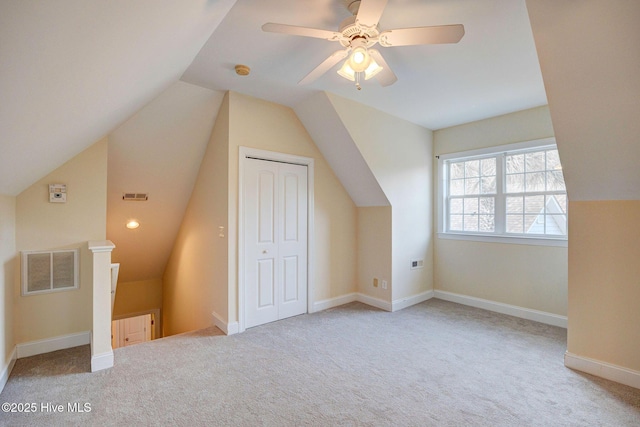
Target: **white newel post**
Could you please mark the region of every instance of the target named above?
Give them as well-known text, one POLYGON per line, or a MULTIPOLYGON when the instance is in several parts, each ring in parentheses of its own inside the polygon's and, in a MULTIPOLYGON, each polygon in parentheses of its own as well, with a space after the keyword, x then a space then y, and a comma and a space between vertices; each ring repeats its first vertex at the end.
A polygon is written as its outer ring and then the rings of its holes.
POLYGON ((91 371, 93 372, 113 367, 114 363, 114 357, 111 342, 111 253, 115 246, 111 241, 88 241, 88 248, 92 252, 93 262, 93 319, 91 339, 91 371))

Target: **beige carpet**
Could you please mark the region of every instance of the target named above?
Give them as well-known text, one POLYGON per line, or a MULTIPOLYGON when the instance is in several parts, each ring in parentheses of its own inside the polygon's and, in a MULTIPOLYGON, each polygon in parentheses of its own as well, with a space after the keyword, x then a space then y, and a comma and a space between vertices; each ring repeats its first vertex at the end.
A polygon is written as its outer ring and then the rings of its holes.
POLYGON ((438 300, 431 300, 392 314, 355 303, 312 315, 306 315, 247 330, 244 334, 226 337, 213 328, 115 350, 116 367, 99 373, 89 374, 89 350, 86 346, 18 360, 0 400, 6 402, 63 404, 65 410, 61 413, 1 414, 0 424, 13 426, 94 425, 261 426, 640 426, 640 391, 565 368, 562 361, 566 345, 566 330, 438 300), (68 413, 67 403, 90 404, 90 412, 68 413))

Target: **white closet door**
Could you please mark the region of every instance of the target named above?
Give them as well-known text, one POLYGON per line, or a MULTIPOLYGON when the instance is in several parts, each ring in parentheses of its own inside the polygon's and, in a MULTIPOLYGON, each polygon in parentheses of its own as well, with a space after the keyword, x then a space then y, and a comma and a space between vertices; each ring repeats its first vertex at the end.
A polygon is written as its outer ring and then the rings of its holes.
POLYGON ((305 313, 307 308, 307 166, 252 159, 247 159, 244 169, 243 183, 244 229, 244 275, 245 297, 245 327, 250 327, 305 313))

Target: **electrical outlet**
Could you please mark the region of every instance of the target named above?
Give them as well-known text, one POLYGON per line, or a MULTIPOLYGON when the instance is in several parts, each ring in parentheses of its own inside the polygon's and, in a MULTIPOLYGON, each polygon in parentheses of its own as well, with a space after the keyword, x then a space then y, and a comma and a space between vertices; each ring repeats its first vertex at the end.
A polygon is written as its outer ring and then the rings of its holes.
POLYGON ((378 280, 379 279, 375 278, 373 280, 373 285, 374 287, 378 287, 378 280))
POLYGON ((386 291, 387 287, 387 282, 386 280, 382 280, 382 289, 385 289, 386 291))

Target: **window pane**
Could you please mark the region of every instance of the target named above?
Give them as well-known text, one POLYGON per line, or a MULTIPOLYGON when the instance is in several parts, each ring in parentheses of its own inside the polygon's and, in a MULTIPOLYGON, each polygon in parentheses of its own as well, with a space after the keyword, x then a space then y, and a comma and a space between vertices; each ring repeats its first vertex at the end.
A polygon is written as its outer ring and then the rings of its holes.
POLYGON ((478 199, 476 198, 465 198, 464 201, 464 212, 466 215, 471 214, 477 214, 479 209, 478 208, 478 199))
POLYGON ((506 174, 520 173, 524 173, 524 155, 510 155, 505 157, 506 163, 506 174))
POLYGON ((465 179, 465 194, 469 195, 478 194, 480 193, 480 182, 479 178, 469 178, 465 179))
POLYGON ((547 179, 547 191, 565 191, 565 187, 563 175, 562 170, 558 171, 550 171, 546 173, 547 179))
POLYGON ((508 214, 506 218, 506 233, 523 233, 523 216, 521 215, 508 214))
POLYGON ((450 163, 449 170, 451 179, 459 179, 464 178, 464 162, 456 162, 454 163, 450 163))
POLYGON ((496 174, 496 158, 488 158, 490 159, 485 159, 481 160, 481 175, 484 176, 495 176, 496 174))
POLYGON ((464 195, 464 179, 455 179, 457 180, 452 180, 450 184, 450 194, 453 195, 464 195))
POLYGON ((492 216, 495 212, 495 199, 493 198, 487 197, 483 197, 479 199, 479 212, 482 214, 492 214, 492 216))
POLYGON ((525 156, 526 172, 545 171, 545 153, 543 150, 538 152, 526 153, 525 156))
POLYGON ((479 191, 483 194, 495 194, 496 192, 496 178, 494 177, 484 177, 482 178, 481 179, 481 191, 479 191))
POLYGON ((516 174, 512 175, 506 175, 506 193, 519 193, 524 192, 524 174, 516 174))
POLYGON ((541 192, 545 191, 545 172, 537 172, 533 173, 526 173, 526 192, 541 192))
POLYGON ((557 208, 559 208, 559 212, 557 212, 558 213, 562 213, 566 214, 567 210, 567 199, 566 195, 556 195, 552 196, 546 196, 549 198, 554 200, 551 202, 547 201, 547 209, 549 209, 551 214, 552 213, 556 213, 556 212, 551 209, 556 206, 557 203, 557 208))
POLYGON ((507 197, 506 200, 506 212, 509 213, 522 213, 524 212, 524 208, 523 197, 507 197))
POLYGON ((560 162, 559 155, 557 150, 551 150, 547 151, 547 165, 546 169, 549 170, 561 170, 562 168, 560 162))
POLYGON ((463 212, 463 203, 462 199, 451 199, 450 202, 449 212, 452 214, 462 214, 463 212))
POLYGON ((544 234, 544 215, 543 214, 539 215, 524 215, 524 229, 526 234, 544 234))
POLYGON ((467 231, 478 231, 478 216, 476 215, 464 215, 464 230, 467 231))
POLYGON ((546 234, 551 235, 566 235, 567 230, 566 227, 566 216, 562 215, 547 215, 546 218, 546 234))
POLYGON ((450 230, 458 231, 462 231, 463 229, 463 216, 461 215, 451 215, 449 224, 450 230))
POLYGON ((541 195, 539 196, 525 196, 525 213, 534 214, 544 213, 545 197, 541 195))
POLYGON ((471 160, 473 161, 469 161, 465 162, 465 177, 469 178, 470 177, 478 177, 480 174, 480 161, 478 160, 471 160))
POLYGON ((494 215, 480 215, 479 218, 479 231, 484 232, 494 232, 495 230, 495 219, 494 215))

